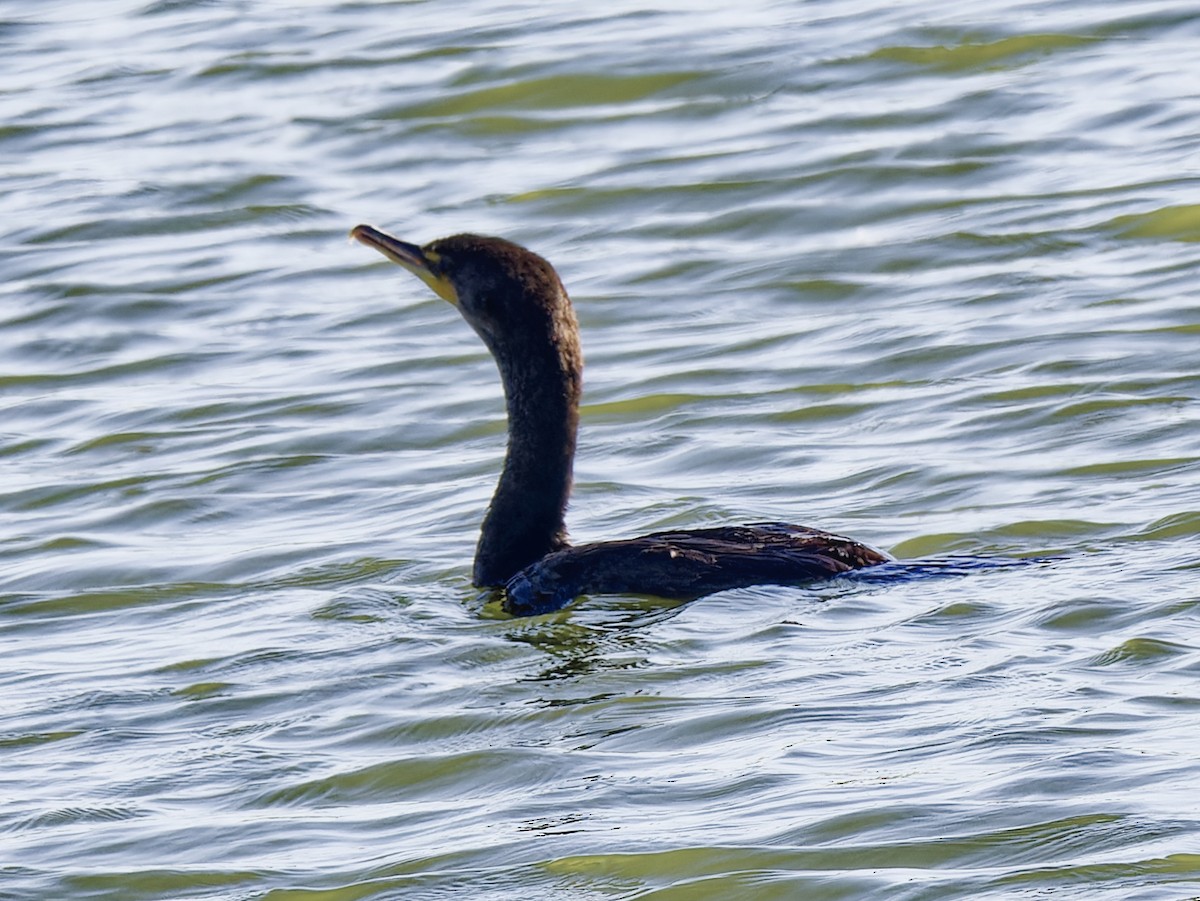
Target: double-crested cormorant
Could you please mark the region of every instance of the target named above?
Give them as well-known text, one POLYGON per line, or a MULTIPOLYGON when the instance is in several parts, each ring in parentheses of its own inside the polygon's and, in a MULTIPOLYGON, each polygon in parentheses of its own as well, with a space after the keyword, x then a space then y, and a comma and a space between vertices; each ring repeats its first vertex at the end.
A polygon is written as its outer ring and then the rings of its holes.
POLYGON ((566 291, 551 264, 532 252, 503 239, 464 234, 433 241, 423 247, 407 243, 364 224, 351 231, 352 238, 377 250, 423 280, 435 293, 457 307, 494 356, 503 382, 508 414, 508 446, 501 477, 482 525, 472 577, 478 587, 504 587, 504 609, 525 616, 559 609, 580 594, 629 593, 688 600, 726 589, 761 584, 800 584, 888 561, 888 555, 844 537, 800 526, 774 522, 649 534, 643 537, 574 546, 569 543, 563 521, 572 479, 583 361, 576 318, 566 291))

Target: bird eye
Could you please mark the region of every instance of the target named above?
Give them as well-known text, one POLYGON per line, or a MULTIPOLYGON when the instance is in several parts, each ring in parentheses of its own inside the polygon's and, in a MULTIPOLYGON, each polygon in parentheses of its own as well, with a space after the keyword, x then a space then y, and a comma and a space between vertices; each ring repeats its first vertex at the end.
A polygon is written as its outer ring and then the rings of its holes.
POLYGON ((439 276, 444 275, 446 270, 445 262, 442 254, 431 250, 424 250, 423 253, 424 260, 430 271, 439 276))

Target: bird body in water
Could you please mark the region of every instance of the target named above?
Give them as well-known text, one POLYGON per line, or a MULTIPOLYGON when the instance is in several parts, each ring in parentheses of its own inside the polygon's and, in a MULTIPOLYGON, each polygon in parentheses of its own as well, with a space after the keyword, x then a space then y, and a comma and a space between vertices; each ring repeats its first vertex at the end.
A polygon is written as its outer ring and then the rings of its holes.
POLYGON ((423 246, 407 243, 365 224, 351 231, 352 238, 377 250, 423 280, 437 294, 457 307, 494 356, 503 382, 508 418, 508 446, 500 479, 482 525, 472 576, 476 586, 504 588, 503 608, 522 616, 559 609, 581 594, 625 593, 688 600, 718 591, 760 584, 799 585, 890 560, 888 555, 847 538, 801 526, 775 522, 655 533, 641 537, 573 546, 568 541, 564 519, 571 486, 583 368, 578 326, 569 297, 553 267, 545 259, 507 240, 466 234, 440 239, 423 246))

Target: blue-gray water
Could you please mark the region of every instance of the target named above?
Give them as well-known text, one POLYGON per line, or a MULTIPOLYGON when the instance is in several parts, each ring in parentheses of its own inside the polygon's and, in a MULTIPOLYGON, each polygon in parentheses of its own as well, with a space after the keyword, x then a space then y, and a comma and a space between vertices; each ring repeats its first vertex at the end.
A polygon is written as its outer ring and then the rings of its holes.
POLYGON ((1184 2, 840 2, 704 4, 172 2, 48 0, 0 5, 0 897, 24 899, 606 899, 1196 898, 1200 888, 1200 7, 1184 2), (1048 557, 1047 563, 932 577, 734 591, 689 604, 616 597, 586 599, 556 616, 510 620, 469 587, 470 556, 504 445, 494 364, 452 308, 345 234, 366 221, 418 242, 464 230, 510 236, 554 260, 576 299, 589 364, 571 529, 579 541, 679 526, 780 518, 844 532, 907 557, 1048 557))

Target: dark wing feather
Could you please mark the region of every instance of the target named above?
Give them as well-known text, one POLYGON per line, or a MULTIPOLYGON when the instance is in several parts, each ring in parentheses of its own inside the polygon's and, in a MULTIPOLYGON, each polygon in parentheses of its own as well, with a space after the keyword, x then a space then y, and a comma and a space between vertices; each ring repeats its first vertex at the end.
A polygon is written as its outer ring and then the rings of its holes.
POLYGON ((826 532, 784 523, 757 523, 751 525, 653 533, 637 538, 568 547, 550 554, 516 574, 506 585, 504 609, 523 616, 559 609, 580 594, 635 594, 687 600, 727 589, 764 584, 788 585, 801 584, 890 560, 887 555, 852 540, 826 532))

